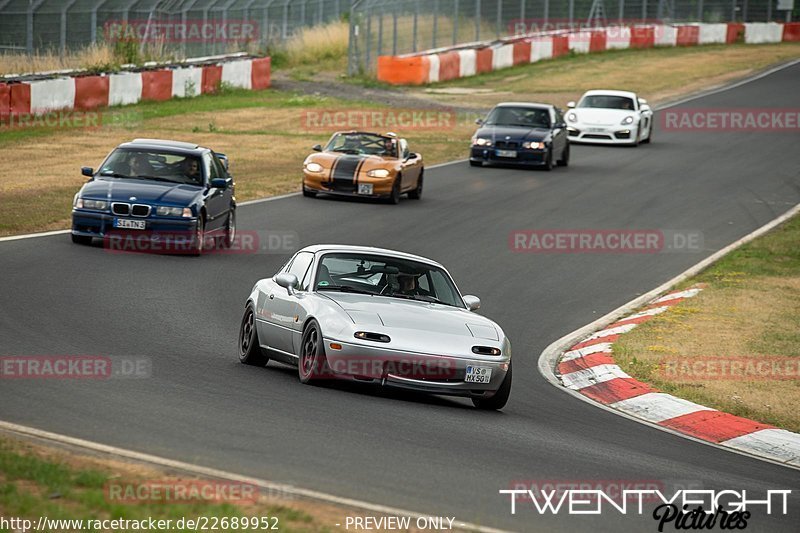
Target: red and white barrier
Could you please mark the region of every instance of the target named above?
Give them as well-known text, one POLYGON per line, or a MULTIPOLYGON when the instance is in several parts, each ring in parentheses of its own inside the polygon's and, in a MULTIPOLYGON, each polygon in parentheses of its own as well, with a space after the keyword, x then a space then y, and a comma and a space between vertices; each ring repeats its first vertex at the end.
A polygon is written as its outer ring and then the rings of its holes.
POLYGON ((397 56, 379 56, 377 76, 380 81, 398 85, 420 85, 464 77, 561 56, 568 53, 591 53, 611 49, 648 48, 659 46, 689 46, 711 44, 800 42, 800 23, 704 23, 637 25, 532 34, 510 40, 477 43, 466 48, 457 48, 397 56))
POLYGON ((758 456, 800 467, 800 435, 765 424, 719 411, 658 391, 646 383, 638 381, 627 374, 614 362, 612 347, 619 337, 684 300, 700 293, 700 287, 685 290, 673 292, 652 301, 645 310, 622 319, 593 334, 574 345, 561 356, 557 368, 560 380, 563 385, 597 402, 630 415, 686 435, 758 456))
POLYGON ((231 60, 211 65, 190 65, 131 72, 86 76, 60 77, 40 80, 0 82, 0 120, 10 115, 39 114, 63 110, 86 110, 109 106, 127 105, 146 100, 164 101, 174 97, 189 97, 217 91, 222 82, 234 87, 251 90, 267 89, 270 84, 270 57, 253 59, 249 58, 231 60))

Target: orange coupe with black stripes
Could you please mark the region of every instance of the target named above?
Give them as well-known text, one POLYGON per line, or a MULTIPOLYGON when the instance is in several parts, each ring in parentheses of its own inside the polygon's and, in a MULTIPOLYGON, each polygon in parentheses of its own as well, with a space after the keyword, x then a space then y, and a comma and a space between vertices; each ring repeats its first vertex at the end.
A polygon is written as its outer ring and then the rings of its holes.
POLYGON ((321 194, 341 195, 372 198, 383 198, 394 204, 398 203, 401 195, 406 193, 410 199, 419 199, 422 195, 424 167, 422 156, 409 150, 407 141, 391 133, 382 134, 356 131, 335 132, 324 148, 320 145, 313 146, 315 152, 307 157, 303 165, 303 195, 311 197, 321 194))

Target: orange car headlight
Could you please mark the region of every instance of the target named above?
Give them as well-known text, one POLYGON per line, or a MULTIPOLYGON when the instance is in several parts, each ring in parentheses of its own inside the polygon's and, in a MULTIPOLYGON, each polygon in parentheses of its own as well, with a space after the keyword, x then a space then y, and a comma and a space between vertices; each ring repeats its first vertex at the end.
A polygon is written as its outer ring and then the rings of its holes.
POLYGON ((385 169, 374 169, 367 172, 367 176, 375 178, 385 178, 389 176, 389 171, 385 169))
POLYGON ((324 168, 319 164, 314 162, 310 162, 305 165, 305 169, 310 172, 315 173, 319 173, 324 171, 324 168))

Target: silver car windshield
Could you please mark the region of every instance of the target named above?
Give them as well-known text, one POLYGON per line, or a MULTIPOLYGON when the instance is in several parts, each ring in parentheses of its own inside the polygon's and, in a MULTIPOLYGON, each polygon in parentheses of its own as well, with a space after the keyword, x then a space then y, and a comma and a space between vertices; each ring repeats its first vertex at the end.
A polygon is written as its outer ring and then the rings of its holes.
POLYGON ((417 261, 388 256, 353 253, 330 253, 323 256, 318 267, 314 284, 315 290, 347 292, 439 303, 445 305, 464 308, 463 301, 450 276, 441 268, 417 261))

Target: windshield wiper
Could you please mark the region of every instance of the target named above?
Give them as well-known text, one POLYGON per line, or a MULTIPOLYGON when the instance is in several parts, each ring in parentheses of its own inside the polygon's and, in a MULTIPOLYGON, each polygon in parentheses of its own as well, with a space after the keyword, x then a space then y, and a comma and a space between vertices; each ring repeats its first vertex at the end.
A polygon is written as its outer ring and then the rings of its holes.
POLYGON ((133 176, 126 175, 115 172, 107 171, 103 171, 99 174, 104 177, 125 178, 132 178, 133 176))
POLYGON ((318 291, 325 290, 334 290, 342 292, 347 292, 351 293, 362 294, 373 295, 373 293, 347 285, 327 285, 325 286, 318 286, 317 289, 318 291))

